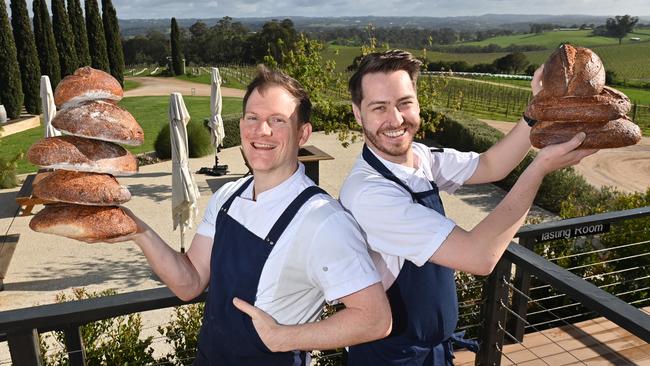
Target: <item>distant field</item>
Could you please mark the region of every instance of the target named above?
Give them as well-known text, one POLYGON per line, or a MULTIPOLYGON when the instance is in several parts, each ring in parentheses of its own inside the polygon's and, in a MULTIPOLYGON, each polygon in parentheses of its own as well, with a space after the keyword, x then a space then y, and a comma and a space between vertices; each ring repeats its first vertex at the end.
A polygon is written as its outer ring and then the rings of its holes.
MULTIPOLYGON (((631 80, 650 80, 650 42, 627 42, 619 46, 616 41, 614 45, 590 46, 602 59, 606 68, 614 71, 620 79, 631 80)), ((459 61, 464 60, 470 64, 485 63, 491 63, 496 59, 505 55, 507 53, 469 53, 465 54, 455 53, 446 53, 426 51, 427 60, 434 61, 459 61)), ((322 53, 324 59, 332 59, 336 61, 337 71, 344 71, 347 66, 351 64, 355 56, 360 54, 360 47, 329 45, 322 53)), ((525 52, 530 62, 538 65, 543 63, 554 50, 549 50, 525 52)), ((418 56, 423 56, 422 50, 406 49, 418 56)))
MULTIPOLYGON (((490 38, 479 42, 469 42, 461 43, 460 45, 486 46, 490 44, 496 44, 503 47, 508 46, 512 44, 517 45, 540 45, 551 49, 556 47, 562 43, 569 43, 584 47, 590 47, 608 45, 618 45, 618 40, 614 38, 598 36, 592 36, 590 30, 578 30, 574 31, 549 31, 539 34, 520 34, 508 36, 502 36, 490 38)), ((634 41, 630 41, 629 36, 623 40, 623 44, 634 43, 634 41)), ((650 40, 650 34, 646 39, 640 38, 644 41, 650 40)))

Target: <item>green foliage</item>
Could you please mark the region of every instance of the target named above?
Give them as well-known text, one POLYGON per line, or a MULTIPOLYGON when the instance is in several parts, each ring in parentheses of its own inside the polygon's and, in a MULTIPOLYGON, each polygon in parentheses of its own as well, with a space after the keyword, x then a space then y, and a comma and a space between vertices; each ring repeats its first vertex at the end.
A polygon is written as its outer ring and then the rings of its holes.
MULTIPOLYGON (((214 152, 213 144, 211 144, 210 133, 206 126, 200 120, 191 120, 187 125, 188 149, 188 154, 190 158, 196 158, 204 156, 214 152)), ((170 130, 169 124, 165 124, 158 134, 154 145, 157 156, 161 159, 170 159, 172 155, 171 149, 170 130)))
POLYGON ((91 65, 93 68, 105 71, 110 73, 110 67, 107 53, 107 49, 105 35, 101 18, 99 12, 97 0, 85 0, 86 30, 87 28, 88 43, 91 59, 91 65))
POLYGON ((18 65, 16 48, 10 25, 4 0, 0 6, 0 104, 3 104, 9 118, 15 118, 19 116, 21 112, 24 97, 20 77, 20 70, 18 65))
POLYGON ((637 17, 633 17, 629 15, 625 15, 623 16, 615 16, 615 18, 608 18, 605 26, 607 34, 618 39, 619 41, 619 46, 622 42, 622 40, 627 34, 627 33, 631 32, 636 24, 640 19, 637 17))
POLYGON ((16 175, 17 162, 23 157, 23 153, 19 153, 12 158, 8 158, 0 156, 0 189, 11 188, 15 187, 19 185, 16 175))
POLYGON ((52 88, 55 89, 61 78, 61 72, 59 58, 49 13, 46 4, 44 0, 33 0, 33 19, 35 43, 37 48, 41 74, 49 77, 52 88))
POLYGON ((81 67, 91 65, 91 61, 88 44, 88 39, 85 22, 80 3, 80 0, 67 0, 67 7, 70 24, 73 32, 74 37, 75 49, 77 53, 78 66, 81 67))
POLYGON ((74 37, 72 31, 65 6, 64 0, 52 0, 52 24, 58 52, 61 69, 61 77, 73 74, 77 68, 79 63, 77 57, 74 41, 74 37))
POLYGON ((170 365, 191 365, 198 348, 198 341, 205 305, 204 303, 192 304, 174 308, 174 315, 170 322, 164 326, 157 327, 159 333, 166 337, 166 342, 172 346, 173 352, 166 355, 163 359, 157 362, 166 362, 170 365))
POLYGON ((170 40, 171 48, 172 68, 174 75, 183 75, 184 72, 183 67, 183 56, 181 52, 180 36, 179 31, 178 25, 175 17, 171 18, 171 29, 170 40))
MULTIPOLYGON (((142 323, 141 317, 138 313, 94 322, 80 327, 82 339, 85 349, 87 365, 124 365, 135 364, 139 365, 155 363, 152 346, 153 336, 141 339, 142 323)), ((115 290, 107 290, 97 293, 89 293, 83 288, 75 288, 71 297, 61 294, 57 294, 57 302, 62 302, 94 298, 116 294, 115 290)), ((70 364, 67 352, 60 351, 46 357, 45 364, 49 366, 61 366, 70 364)), ((63 349, 65 342, 65 336, 63 332, 54 332, 54 339, 63 349)))
POLYGON ((121 40, 119 26, 115 8, 114 7, 111 0, 102 0, 102 5, 104 29, 106 38, 108 56, 111 75, 119 81, 121 85, 124 85, 124 57, 121 40))
POLYGON ((12 0, 10 3, 12 17, 11 21, 15 43, 17 47, 17 59, 20 70, 22 84, 22 88, 24 95, 24 104, 26 111, 30 114, 40 114, 41 107, 40 92, 40 70, 35 42, 29 19, 25 0, 12 0))

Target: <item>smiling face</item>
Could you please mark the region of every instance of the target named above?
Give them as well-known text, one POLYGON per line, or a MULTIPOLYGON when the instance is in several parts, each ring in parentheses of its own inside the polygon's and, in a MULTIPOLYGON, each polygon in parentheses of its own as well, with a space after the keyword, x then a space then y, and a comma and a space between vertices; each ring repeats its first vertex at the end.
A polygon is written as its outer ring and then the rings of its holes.
POLYGON ((419 106, 415 89, 412 81, 406 71, 400 70, 386 73, 380 72, 365 74, 361 82, 362 98, 360 105, 353 104, 353 110, 357 121, 362 125, 366 142, 380 157, 395 163, 409 165, 412 161, 411 143, 420 126, 419 106))
POLYGON ((257 87, 251 94, 247 101, 244 115, 240 122, 240 131, 243 151, 252 170, 256 177, 263 175, 280 182, 290 177, 297 169, 297 158, 299 147, 307 141, 311 133, 311 124, 307 122, 299 124, 296 110, 297 104, 297 99, 280 86, 270 85, 260 91, 257 87))

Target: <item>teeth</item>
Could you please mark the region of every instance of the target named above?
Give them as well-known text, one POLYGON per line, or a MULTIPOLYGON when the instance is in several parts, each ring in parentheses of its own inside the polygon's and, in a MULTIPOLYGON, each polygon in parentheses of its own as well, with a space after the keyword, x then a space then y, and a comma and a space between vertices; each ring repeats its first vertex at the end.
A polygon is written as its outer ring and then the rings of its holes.
POLYGON ((399 137, 405 134, 406 132, 405 128, 400 130, 386 131, 383 132, 383 134, 389 137, 399 137))
POLYGON ((256 148, 269 149, 276 147, 273 145, 261 143, 253 143, 252 145, 256 148))

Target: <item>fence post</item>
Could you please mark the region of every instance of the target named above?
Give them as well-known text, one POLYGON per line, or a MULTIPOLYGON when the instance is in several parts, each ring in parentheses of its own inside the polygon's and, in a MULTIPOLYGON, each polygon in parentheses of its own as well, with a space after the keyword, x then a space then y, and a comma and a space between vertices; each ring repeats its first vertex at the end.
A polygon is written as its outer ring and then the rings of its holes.
MULTIPOLYGON (((523 341, 525 330, 525 325, 523 319, 525 319, 527 315, 528 305, 528 297, 530 290, 531 276, 529 272, 518 266, 517 267, 513 282, 513 286, 521 291, 522 294, 515 292, 513 294, 511 310, 521 318, 510 316, 508 320, 508 332, 519 342, 523 341)), ((520 237, 519 242, 520 245, 532 251, 535 240, 533 237, 520 237)))
POLYGON ((69 355, 69 365, 74 366, 85 366, 85 351, 79 325, 70 325, 64 329, 65 341, 67 351, 69 355))
POLYGON ((480 337, 482 341, 480 349, 475 360, 475 365, 489 365, 499 366, 502 357, 501 352, 503 344, 506 315, 506 310, 503 305, 508 303, 508 287, 504 282, 504 278, 509 280, 512 263, 502 258, 498 263, 492 273, 488 278, 484 293, 486 293, 486 300, 482 309, 482 317, 484 321, 480 337))
POLYGON ((12 362, 14 365, 37 366, 43 365, 40 353, 38 338, 38 334, 35 328, 34 329, 18 333, 10 333, 6 335, 12 362))

